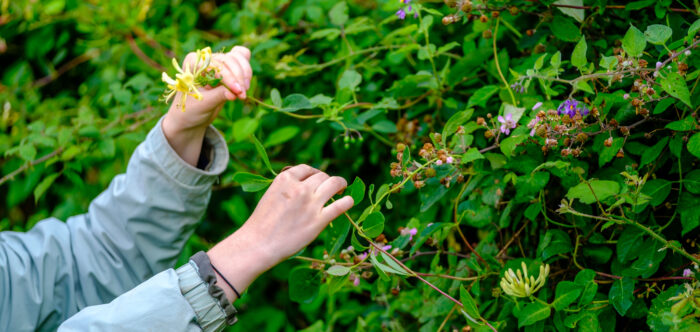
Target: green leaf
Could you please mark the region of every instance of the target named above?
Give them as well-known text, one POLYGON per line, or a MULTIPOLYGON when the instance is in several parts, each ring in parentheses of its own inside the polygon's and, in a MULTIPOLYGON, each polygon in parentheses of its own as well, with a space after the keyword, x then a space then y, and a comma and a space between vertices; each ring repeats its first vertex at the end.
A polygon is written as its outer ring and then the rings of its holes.
POLYGON ((665 126, 666 129, 670 129, 676 131, 689 131, 694 129, 696 121, 693 116, 688 116, 686 118, 669 123, 665 126))
POLYGON ((256 192, 267 188, 272 181, 271 179, 268 179, 260 175, 244 172, 236 172, 233 177, 233 181, 237 182, 242 185, 242 189, 246 192, 256 192))
POLYGON ((291 300, 300 303, 310 303, 318 294, 320 286, 319 271, 302 267, 298 267, 291 271, 289 275, 289 295, 291 300))
POLYGON ((414 245, 411 249, 410 254, 413 255, 427 239, 431 236, 436 232, 444 228, 453 226, 452 223, 448 223, 436 222, 426 227, 419 235, 414 245))
POLYGON ((36 157, 37 151, 35 147, 33 145, 24 143, 26 144, 21 145, 18 152, 19 152, 19 156, 26 161, 33 161, 36 157))
POLYGON ((628 56, 635 57, 641 56, 643 52, 646 47, 646 39, 643 33, 638 29, 632 25, 631 25, 623 38, 622 42, 622 46, 628 56))
POLYGON ((446 123, 443 129, 442 136, 443 144, 446 140, 447 136, 454 134, 458 128, 460 126, 466 123, 471 117, 475 109, 470 108, 466 110, 453 114, 446 123))
POLYGON ((540 253, 540 256, 544 262, 551 257, 556 255, 563 254, 571 252, 573 248, 569 237, 567 233, 562 230, 558 229, 549 229, 545 234, 542 240, 539 244, 537 252, 540 253))
POLYGON ((581 71, 585 68, 583 68, 587 63, 586 55, 587 49, 587 44, 584 36, 583 35, 575 47, 573 51, 571 59, 571 63, 581 71))
POLYGON ((253 135, 251 135, 251 137, 253 141, 257 151, 259 155, 268 169, 272 174, 277 175, 277 174, 272 167, 270 163, 269 158, 264 147, 257 138, 253 135))
POLYGON ((358 177, 357 176, 351 185, 347 187, 347 194, 350 195, 353 199, 355 207, 356 206, 363 200, 365 192, 365 187, 366 189, 364 182, 358 177))
POLYGON ((475 91, 469 99, 467 107, 470 107, 476 105, 483 107, 481 108, 486 108, 486 103, 491 96, 498 92, 499 87, 495 85, 487 85, 482 87, 475 91))
POLYGON ((687 105, 692 108, 689 91, 686 83, 684 79, 681 75, 676 72, 669 72, 666 77, 663 77, 660 82, 663 90, 667 92, 670 95, 680 100, 687 105))
POLYGON ((667 98, 662 100, 657 103, 653 110, 653 114, 659 114, 664 112, 670 106, 677 101, 671 98, 667 98))
POLYGON ((551 305, 558 311, 562 310, 566 308, 577 300, 579 296, 582 292, 582 288, 577 284, 573 282, 569 281, 561 281, 556 285, 555 296, 554 300, 551 305))
POLYGON ((643 233, 639 230, 635 228, 627 227, 622 231, 622 234, 620 236, 616 245, 616 249, 617 257, 620 262, 625 263, 639 256, 643 238, 643 233))
POLYGON ((514 135, 504 139, 500 143, 500 149, 503 154, 508 157, 511 157, 517 145, 522 143, 528 139, 529 135, 514 135))
POLYGON ((663 45, 672 35, 672 29, 665 25, 655 24, 648 26, 644 33, 646 39, 649 43, 657 45, 663 45))
POLYGON ((234 122, 232 130, 232 135, 235 141, 239 142, 245 140, 254 133, 257 129, 259 124, 258 120, 253 118, 247 117, 242 117, 234 122))
POLYGON ((273 105, 279 108, 283 107, 282 106, 282 101, 280 93, 278 89, 274 88, 271 91, 270 95, 273 105))
POLYGON ((461 160, 462 164, 465 164, 478 159, 484 159, 484 157, 479 151, 477 148, 472 147, 463 154, 461 160))
MULTIPOLYGON (((557 7, 561 12, 567 15, 572 17, 579 22, 583 22, 585 15, 584 9, 567 7, 557 7)), ((583 0, 558 0, 554 2, 554 4, 565 5, 575 7, 583 7, 583 0)))
POLYGON ((609 292, 609 298, 610 302, 614 307, 620 315, 624 316, 627 311, 632 305, 634 300, 634 296, 633 292, 634 290, 635 280, 631 278, 625 277, 620 278, 622 279, 616 279, 614 280, 609 292))
POLYGON ((387 120, 384 119, 377 122, 372 125, 372 129, 373 129, 378 132, 383 133, 389 133, 389 134, 397 132, 397 128, 395 123, 391 121, 387 120))
POLYGON ((347 89, 351 91, 355 91, 356 87, 360 84, 362 80, 362 76, 358 72, 354 70, 346 70, 342 74, 338 84, 339 89, 347 89))
POLYGON ((695 156, 695 157, 700 158, 700 133, 696 133, 688 140, 687 147, 689 152, 695 156))
POLYGON ((61 174, 62 173, 55 173, 50 175, 49 175, 42 180, 35 188, 33 192, 34 195, 35 205, 53 183, 61 174))
POLYGON ((380 252, 381 255, 389 267, 390 267, 395 271, 391 273, 397 274, 404 275, 409 275, 409 273, 388 255, 382 252, 380 252))
POLYGON ((295 112, 299 110, 305 109, 309 109, 313 108, 313 106, 307 97, 301 94, 291 94, 284 98, 282 103, 282 107, 280 111, 285 112, 295 112))
POLYGON ((579 272, 576 276, 574 282, 579 285, 583 287, 583 291, 579 300, 579 305, 583 306, 591 302, 594 298, 596 294, 598 287, 597 283, 595 283, 595 279, 596 273, 592 270, 588 269, 584 269, 579 272))
POLYGON ((331 23, 337 26, 341 26, 345 24, 349 19, 347 2, 341 1, 331 8, 329 12, 329 16, 331 23))
POLYGON ((635 10, 639 10, 647 7, 652 6, 658 1, 656 0, 640 0, 642 1, 637 1, 629 3, 625 6, 625 10, 630 11, 635 10))
POLYGON ((655 161, 662 151, 666 146, 669 140, 669 137, 664 137, 656 144, 650 148, 645 150, 642 155, 640 163, 640 167, 655 161))
POLYGON ((286 126, 277 129, 270 134, 266 139, 264 143, 264 147, 269 147, 279 145, 284 143, 295 137, 300 131, 300 128, 296 126, 286 126))
POLYGON ((328 274, 336 276, 343 276, 347 274, 351 271, 349 267, 338 265, 333 265, 326 271, 328 274))
POLYGON ((538 321, 543 320, 549 317, 551 313, 551 308, 547 305, 536 301, 531 303, 526 304, 524 308, 517 313, 516 316, 518 319, 518 327, 521 328, 524 326, 532 325, 538 321))
POLYGON ((509 114, 512 114, 512 120, 516 123, 518 123, 525 111, 525 107, 517 107, 507 103, 503 103, 503 115, 505 116, 509 114))
POLYGON ((690 37, 690 38, 694 37, 696 33, 700 30, 700 19, 698 19, 689 27, 688 32, 688 37, 690 37))
POLYGON ((558 15, 555 15, 550 27, 555 37, 561 40, 569 42, 575 42, 581 38, 581 34, 578 27, 569 19, 563 17, 558 15))
POLYGON ((475 320, 480 317, 480 314, 476 302, 470 294, 464 287, 465 286, 460 285, 460 300, 464 308, 465 313, 475 320))
MULTIPOLYGON (((700 169, 696 169, 691 171, 683 176, 683 188, 688 191, 695 194, 700 194, 700 169)), ((669 184, 669 192, 670 190, 670 182, 669 184)))
POLYGON ((384 223, 385 219, 383 214, 377 211, 369 214, 362 224, 362 228, 365 235, 371 238, 374 238, 378 236, 383 232, 384 228, 384 223))
POLYGON ((587 185, 584 181, 569 189, 568 193, 565 195, 569 199, 578 198, 583 204, 590 204, 596 202, 596 196, 599 201, 602 201, 619 193, 620 188, 618 183, 614 181, 604 180, 590 180, 587 185))
POLYGON ((555 69, 557 72, 561 64, 561 52, 559 51, 557 51, 552 57, 550 60, 551 67, 555 69))

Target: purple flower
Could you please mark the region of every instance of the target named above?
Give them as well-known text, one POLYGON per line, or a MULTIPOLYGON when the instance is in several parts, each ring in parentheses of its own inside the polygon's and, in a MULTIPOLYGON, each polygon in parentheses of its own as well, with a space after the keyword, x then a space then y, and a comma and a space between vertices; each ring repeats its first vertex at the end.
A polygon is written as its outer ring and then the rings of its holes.
POLYGON ((391 249, 393 247, 390 245, 386 245, 382 247, 382 250, 387 251, 391 249))
POLYGON ((568 99, 559 106, 557 110, 559 115, 568 115, 571 119, 575 116, 578 111, 581 116, 587 116, 589 113, 589 111, 585 105, 581 105, 579 108, 579 102, 573 99, 568 99))
POLYGON ((360 285, 360 279, 359 277, 355 277, 355 279, 353 281, 353 285, 356 287, 360 285))
POLYGON ((448 156, 446 159, 446 163, 449 164, 453 163, 454 160, 452 156, 448 156))
POLYGON ((443 164, 442 160, 439 160, 439 159, 434 163, 439 166, 443 164))
POLYGON ((368 252, 366 251, 364 252, 359 255, 358 256, 359 259, 361 260, 365 260, 367 258, 368 254, 368 252))
POLYGON ((407 229, 409 228, 405 228, 400 231, 401 235, 409 235, 409 241, 411 241, 413 237, 413 236, 417 234, 417 229, 415 228, 407 229))
POLYGON ((663 63, 661 62, 657 62, 656 65, 656 70, 659 70, 663 65, 663 63))
POLYGON ((397 17, 402 20, 404 20, 406 16, 406 12, 403 7, 396 12, 397 17))
POLYGON ((502 116, 498 116, 498 121, 502 124, 500 128, 500 131, 506 135, 509 135, 510 131, 510 129, 512 129, 516 127, 516 123, 513 121, 512 117, 512 113, 510 113, 505 116, 505 118, 502 116))
POLYGON ((530 136, 534 136, 536 132, 536 128, 538 123, 542 120, 539 116, 537 116, 531 120, 526 127, 531 128, 530 136))
POLYGON ((630 95, 627 93, 626 92, 623 96, 624 101, 625 100, 629 99, 630 95))
POLYGON ((532 108, 533 111, 536 110, 544 104, 541 102, 537 102, 532 108))
POLYGON ((683 277, 688 277, 692 276, 692 271, 689 269, 684 269, 683 272, 683 277))

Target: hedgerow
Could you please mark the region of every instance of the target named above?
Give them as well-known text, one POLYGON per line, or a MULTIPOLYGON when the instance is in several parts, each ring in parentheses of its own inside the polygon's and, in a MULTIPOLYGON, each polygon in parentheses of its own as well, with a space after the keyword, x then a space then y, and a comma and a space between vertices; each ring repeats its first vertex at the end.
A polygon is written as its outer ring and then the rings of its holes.
POLYGON ((0 229, 23 231, 45 217, 79 215, 116 174, 124 171, 129 155, 164 112, 162 72, 172 75, 171 60, 210 45, 215 52, 240 44, 251 48, 254 77, 247 101, 228 103, 214 124, 227 138, 232 161, 215 189, 207 215, 183 252, 181 263, 195 251, 208 248, 243 223, 276 172, 288 164, 305 163, 348 179, 356 207, 334 221, 313 244, 257 280, 236 304, 241 310, 239 321, 231 330, 411 330, 605 330, 691 331, 700 329, 699 249, 700 201, 699 48, 699 1, 643 1, 613 3, 604 0, 422 1, 91 1, 0 1, 0 103, 1 197, 0 229))

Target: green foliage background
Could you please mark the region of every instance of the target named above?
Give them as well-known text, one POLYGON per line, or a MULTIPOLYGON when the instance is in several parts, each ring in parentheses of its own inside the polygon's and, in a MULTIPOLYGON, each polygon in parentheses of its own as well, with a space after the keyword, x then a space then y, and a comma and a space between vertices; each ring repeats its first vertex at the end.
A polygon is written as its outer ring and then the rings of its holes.
POLYGON ((698 106, 700 102, 697 38, 699 1, 476 1, 414 2, 404 21, 394 14, 407 6, 398 1, 153 1, 1 0, 0 5, 0 165, 0 230, 24 231, 49 215, 62 219, 85 212, 89 203, 125 166, 132 151, 168 107, 159 101, 164 89, 159 73, 170 70, 170 59, 210 45, 214 51, 242 44, 252 49, 253 82, 249 101, 229 103, 214 124, 227 137, 232 161, 215 189, 208 213, 183 252, 181 262, 198 250, 206 249, 243 224, 262 193, 259 184, 272 177, 265 159, 275 171, 289 164, 306 163, 357 182, 350 191, 364 200, 349 212, 358 230, 342 216, 303 252, 260 277, 237 304, 240 322, 231 331, 418 330, 487 329, 486 322, 499 330, 697 330, 700 304, 697 277, 700 190, 698 106), (544 137, 529 135, 528 123, 541 111, 554 110, 569 97, 595 113, 563 129, 545 128, 547 137, 560 140, 543 152, 544 137), (546 285, 531 298, 514 298, 503 293, 498 283, 508 268, 519 269, 522 261, 535 273, 543 262, 552 266, 546 285), (381 234, 408 271, 386 256, 353 264, 354 254, 339 251, 352 243, 358 252, 381 234), (418 154, 426 142, 452 155, 458 162, 437 166, 435 156, 423 159, 418 154), (507 137, 498 130, 497 116, 511 113, 519 124, 507 137), (353 286, 344 267, 325 272, 332 265, 351 267, 353 276, 363 275, 359 286, 353 286), (446 293, 442 295, 413 275, 421 272, 425 280, 446 293), (407 146, 397 161, 397 142, 407 146), (400 227, 418 231, 412 240, 400 227), (259 139, 264 149, 256 149, 253 136, 259 139))

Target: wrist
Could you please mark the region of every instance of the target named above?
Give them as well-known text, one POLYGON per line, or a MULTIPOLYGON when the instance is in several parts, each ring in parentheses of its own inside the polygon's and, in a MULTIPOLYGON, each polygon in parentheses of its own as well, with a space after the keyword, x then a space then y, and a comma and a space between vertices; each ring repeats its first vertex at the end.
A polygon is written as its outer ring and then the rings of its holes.
POLYGON ((221 276, 217 274, 217 285, 224 290, 229 301, 233 302, 237 297, 234 292, 225 282, 224 278, 234 286, 238 292, 243 293, 257 277, 275 265, 276 261, 267 252, 264 247, 250 237, 245 235, 242 229, 228 237, 212 248, 207 253, 213 266, 223 275, 221 276))
POLYGON ((193 127, 187 128, 183 126, 175 119, 170 115, 170 111, 163 119, 161 126, 163 133, 173 150, 185 161, 192 166, 196 166, 198 160, 201 152, 202 145, 205 135, 207 127, 206 126, 198 127, 193 127))

